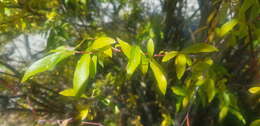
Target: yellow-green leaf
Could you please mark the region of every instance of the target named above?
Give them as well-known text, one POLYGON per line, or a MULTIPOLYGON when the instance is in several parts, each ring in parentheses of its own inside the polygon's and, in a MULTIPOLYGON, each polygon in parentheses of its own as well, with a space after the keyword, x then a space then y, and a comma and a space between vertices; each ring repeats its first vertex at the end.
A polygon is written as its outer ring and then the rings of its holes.
MULTIPOLYGON (((72 89, 66 89, 66 90, 59 92, 59 94, 65 96, 72 97, 76 96, 76 94, 74 90, 72 89)), ((88 97, 84 94, 80 97, 85 98, 86 98, 88 97)))
POLYGON ((219 36, 222 37, 226 35, 228 33, 238 24, 238 20, 237 19, 233 19, 229 21, 222 25, 219 31, 218 32, 219 36))
POLYGON ((175 86, 171 88, 174 94, 181 96, 186 96, 186 93, 185 89, 180 87, 175 86))
POLYGON ((175 63, 177 78, 180 79, 181 79, 182 75, 183 76, 186 69, 186 62, 187 64, 186 56, 184 54, 180 54, 176 57, 175 62, 175 63))
POLYGON ((260 93, 260 87, 253 87, 248 90, 248 91, 253 94, 260 93))
POLYGON ((165 95, 167 86, 167 82, 165 74, 162 67, 153 59, 151 59, 150 62, 150 66, 152 70, 154 75, 157 82, 157 84, 161 93, 165 95))
POLYGON ((142 55, 141 62, 141 70, 143 74, 146 74, 148 70, 149 64, 149 58, 148 58, 144 55, 142 55))
POLYGON ((117 38, 117 39, 122 50, 125 56, 129 59, 130 59, 131 51, 131 47, 132 49, 131 45, 130 45, 126 42, 122 41, 121 39, 117 38))
POLYGON ((73 88, 76 94, 76 96, 80 96, 85 89, 86 88, 86 84, 90 74, 91 58, 90 54, 84 54, 80 59, 77 64, 76 69, 74 73, 73 84, 73 88))
POLYGON ((177 51, 173 51, 166 53, 162 60, 162 62, 166 62, 175 57, 178 53, 177 51))
POLYGON ((224 106, 222 107, 221 108, 219 114, 219 121, 223 121, 223 120, 226 116, 228 113, 228 107, 224 106))
POLYGON ((87 118, 89 115, 90 110, 90 106, 88 105, 82 105, 80 104, 76 106, 76 107, 79 112, 78 117, 77 115, 77 119, 83 120, 87 118))
POLYGON ((97 69, 97 57, 95 54, 93 57, 92 55, 92 60, 90 68, 90 77, 93 78, 95 77, 97 69))
POLYGON ((152 39, 149 39, 147 45, 147 47, 148 55, 152 57, 154 53, 154 43, 152 39))
POLYGON ((256 119, 258 120, 254 120, 250 125, 251 126, 260 126, 260 119, 256 119))
POLYGON ((216 93, 214 80, 210 79, 208 79, 208 81, 207 79, 205 83, 208 100, 208 104, 209 103, 214 99, 216 93))
POLYGON ((96 50, 100 49, 105 48, 115 43, 115 40, 109 37, 101 37, 97 39, 93 42, 93 44, 88 48, 91 50, 96 50))
POLYGON ((243 124, 246 124, 246 121, 242 114, 238 111, 234 109, 230 109, 229 111, 241 121, 242 121, 243 124))
POLYGON ((182 50, 183 53, 203 53, 214 52, 218 51, 218 49, 211 45, 204 43, 198 43, 194 44, 182 50))
POLYGON ((74 54, 74 52, 73 51, 61 50, 60 51, 49 55, 33 63, 26 71, 22 79, 22 82, 24 82, 30 78, 30 77, 42 72, 49 70, 52 70, 59 62, 68 57, 74 54))
POLYGON ((182 104, 184 109, 185 108, 188 106, 190 99, 190 97, 189 96, 185 96, 183 99, 182 104))
POLYGON ((135 71, 136 69, 140 64, 141 62, 141 54, 140 47, 138 46, 133 46, 131 50, 131 53, 130 58, 127 65, 127 74, 130 78, 135 71))

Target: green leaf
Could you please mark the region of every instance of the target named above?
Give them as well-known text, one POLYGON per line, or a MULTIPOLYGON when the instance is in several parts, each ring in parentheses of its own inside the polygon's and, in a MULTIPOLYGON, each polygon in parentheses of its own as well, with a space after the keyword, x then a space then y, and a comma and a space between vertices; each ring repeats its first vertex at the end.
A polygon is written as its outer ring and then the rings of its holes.
POLYGON ((115 43, 115 40, 109 37, 101 37, 97 39, 93 42, 93 43, 89 48, 89 50, 96 50, 105 48, 115 43))
POLYGON ((204 43, 198 43, 194 44, 182 50, 183 53, 203 53, 214 52, 218 51, 218 49, 211 45, 204 43))
POLYGON ((254 120, 250 125, 251 126, 260 126, 260 119, 256 119, 258 120, 254 120))
POLYGON ((166 53, 162 60, 162 62, 166 62, 175 57, 178 53, 177 51, 173 51, 166 53))
POLYGON ((130 59, 131 51, 131 47, 132 49, 131 45, 130 45, 126 42, 122 41, 121 39, 117 38, 117 39, 122 50, 125 56, 129 59, 130 59))
POLYGON ((130 78, 134 72, 139 65, 140 65, 141 61, 141 54, 140 47, 138 46, 133 46, 131 50, 131 53, 130 58, 127 65, 127 74, 130 78))
POLYGON ((223 121, 223 120, 226 116, 228 113, 228 109, 229 111, 228 107, 224 106, 222 107, 221 108, 219 114, 219 121, 223 121))
POLYGON ((260 87, 253 87, 248 90, 248 91, 253 94, 260 93, 260 87))
POLYGON ((144 55, 142 55, 141 62, 141 70, 144 75, 147 73, 149 66, 149 58, 148 58, 144 55))
POLYGON ((154 43, 152 39, 149 39, 147 45, 148 56, 149 55, 151 58, 154 54, 154 43))
MULTIPOLYGON (((66 90, 59 92, 59 94, 65 96, 72 97, 76 96, 76 94, 74 90, 72 89, 66 89, 66 90)), ((83 94, 81 97, 83 98, 87 98, 87 96, 83 94)))
POLYGON ((180 87, 175 86, 171 88, 174 94, 181 96, 186 96, 186 93, 185 89, 180 87))
POLYGON ((21 82, 25 82, 27 80, 32 76, 36 75, 37 74, 45 71, 54 69, 54 68, 59 62, 68 57, 74 54, 74 52, 72 51, 62 50, 64 51, 60 51, 47 56, 33 63, 26 71, 23 77, 21 82))
POLYGON ((234 109, 230 109, 229 111, 234 115, 241 121, 242 121, 243 124, 246 124, 246 121, 243 116, 240 112, 234 109))
POLYGON ((184 54, 180 54, 176 57, 175 62, 175 63, 177 78, 180 79, 181 79, 182 75, 183 76, 186 69, 186 62, 187 64, 186 56, 184 54))
POLYGON ((92 55, 92 60, 90 68, 90 77, 93 78, 95 77, 97 69, 97 57, 95 54, 93 57, 92 55))
POLYGON ((88 0, 80 0, 82 4, 86 5, 86 4, 88 0))
POLYGON ((74 73, 73 84, 73 88, 76 94, 76 96, 80 96, 85 89, 87 84, 87 81, 90 75, 91 58, 90 54, 84 54, 80 59, 77 64, 76 69, 74 73))
POLYGON ((160 91, 161 91, 161 93, 165 95, 167 86, 167 82, 166 77, 164 73, 163 68, 153 59, 151 59, 150 62, 150 66, 156 79, 157 83, 158 86, 160 91))
POLYGON ((207 79, 205 84, 206 88, 207 95, 208 99, 208 103, 210 103, 214 98, 216 93, 214 80, 210 79, 207 79))
POLYGON ((229 33, 238 23, 238 20, 237 19, 233 19, 229 21, 222 25, 218 32, 219 36, 222 37, 229 33))
POLYGON ((190 66, 192 65, 192 60, 187 54, 186 57, 187 65, 190 66))

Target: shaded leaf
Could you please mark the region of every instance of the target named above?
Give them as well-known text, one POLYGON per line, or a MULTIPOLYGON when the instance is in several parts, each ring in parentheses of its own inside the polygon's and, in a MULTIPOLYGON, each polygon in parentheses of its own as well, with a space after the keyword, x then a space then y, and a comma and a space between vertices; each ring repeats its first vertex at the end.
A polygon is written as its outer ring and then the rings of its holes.
POLYGON ((188 47, 183 49, 182 52, 187 53, 203 53, 214 52, 218 51, 218 49, 211 45, 204 43, 196 43, 188 47))
POLYGON ((180 54, 176 57, 175 62, 175 64, 177 77, 178 79, 182 79, 181 78, 183 75, 186 69, 186 62, 187 64, 186 56, 184 54, 180 54))
POLYGON ((167 86, 167 82, 166 77, 163 71, 163 68, 153 59, 151 59, 150 62, 150 66, 156 79, 157 83, 158 86, 160 91, 161 91, 161 93, 165 95, 167 86))
POLYGON ((246 121, 242 114, 238 111, 234 109, 230 109, 229 111, 234 115, 244 124, 246 124, 246 121))

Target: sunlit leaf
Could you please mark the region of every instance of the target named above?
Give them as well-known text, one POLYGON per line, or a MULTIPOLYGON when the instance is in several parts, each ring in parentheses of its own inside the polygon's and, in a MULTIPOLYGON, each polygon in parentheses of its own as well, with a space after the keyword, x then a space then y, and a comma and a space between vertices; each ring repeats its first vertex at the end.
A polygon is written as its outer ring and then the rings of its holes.
POLYGON ((176 57, 175 62, 175 64, 177 77, 178 79, 182 79, 181 78, 183 75, 186 69, 186 62, 187 64, 186 56, 184 54, 180 54, 176 57))
POLYGON ((172 51, 167 53, 166 53, 164 57, 163 58, 162 62, 166 62, 175 57, 178 53, 177 51, 172 51))
POLYGON ((208 104, 209 103, 214 99, 216 93, 214 80, 210 79, 208 79, 208 81, 207 79, 205 83, 208 100, 208 104))
POLYGON ((107 49, 103 52, 106 56, 112 57, 112 48, 109 48, 107 49))
MULTIPOLYGON (((76 96, 76 94, 74 90, 72 89, 66 89, 66 90, 59 92, 59 94, 65 96, 72 97, 76 96)), ((86 98, 88 97, 84 94, 80 97, 85 98, 86 98)))
POLYGON ((185 89, 184 89, 180 87, 175 86, 171 88, 174 94, 181 96, 186 96, 186 92, 185 89))
POLYGON ((190 99, 190 97, 189 96, 185 96, 183 99, 182 104, 184 109, 185 108, 188 106, 190 99))
POLYGON ((253 94, 259 93, 260 91, 260 87, 253 87, 248 90, 248 91, 253 94))
POLYGON ((147 44, 147 48, 148 54, 149 56, 153 56, 154 52, 154 43, 152 39, 149 39, 147 44))
POLYGON ((91 58, 90 54, 84 54, 80 59, 77 64, 76 69, 74 73, 73 84, 73 88, 76 94, 76 96, 80 96, 85 89, 87 84, 87 81, 90 75, 91 58))
POLYGON ((111 45, 115 43, 115 40, 109 37, 99 37, 101 38, 97 38, 89 48, 89 50, 96 50, 104 48, 111 45))
POLYGON ((93 78, 95 77, 97 69, 97 57, 95 54, 93 57, 92 55, 92 60, 90 68, 90 77, 93 78))
POLYGON ((219 36, 223 37, 224 36, 228 33, 237 25, 238 21, 237 19, 233 19, 229 21, 222 25, 219 31, 218 32, 219 36))
POLYGON ((149 66, 149 58, 148 58, 144 55, 142 55, 141 62, 141 70, 143 74, 146 74, 148 70, 149 66))
POLYGON ((117 38, 117 39, 122 50, 125 56, 129 59, 130 59, 131 51, 131 47, 132 49, 131 45, 130 45, 126 42, 122 41, 121 39, 117 38))
POLYGON ((218 49, 211 45, 204 43, 196 43, 188 47, 183 49, 182 52, 187 53, 205 53, 214 52, 218 51, 218 49))
POLYGON ((173 121, 171 118, 171 116, 167 114, 162 114, 163 118, 163 121, 162 121, 160 126, 168 126, 173 125, 174 122, 173 121))
POLYGON ((49 70, 52 70, 59 62, 68 57, 74 54, 74 52, 73 51, 69 51, 64 50, 57 52, 49 55, 33 63, 27 70, 24 75, 22 79, 22 82, 24 82, 30 78, 30 77, 42 72, 49 70))
POLYGON ((260 119, 256 119, 258 120, 254 120, 250 125, 251 126, 260 126, 260 119))
POLYGON ((165 95, 167 86, 167 82, 166 77, 163 71, 163 68, 153 59, 151 59, 150 62, 150 66, 153 72, 156 79, 157 83, 158 86, 160 91, 161 91, 161 93, 165 95))
POLYGON ((224 92, 222 93, 223 97, 223 101, 225 105, 226 106, 230 105, 231 99, 230 100, 230 95, 226 92, 224 92))
POLYGON ((223 121, 223 120, 226 116, 228 113, 228 109, 229 111, 228 107, 224 106, 220 108, 219 117, 219 121, 223 121))
POLYGON ((140 64, 141 62, 141 54, 140 47, 138 46, 133 46, 131 50, 131 53, 130 58, 127 65, 127 74, 130 78, 135 71, 136 69, 140 64))
POLYGON ((188 55, 184 55, 186 56, 187 65, 190 66, 192 65, 192 60, 188 55))
POLYGON ((89 114, 90 110, 90 109, 89 105, 77 105, 77 109, 79 112, 78 116, 77 117, 78 119, 83 120, 87 118, 89 114))

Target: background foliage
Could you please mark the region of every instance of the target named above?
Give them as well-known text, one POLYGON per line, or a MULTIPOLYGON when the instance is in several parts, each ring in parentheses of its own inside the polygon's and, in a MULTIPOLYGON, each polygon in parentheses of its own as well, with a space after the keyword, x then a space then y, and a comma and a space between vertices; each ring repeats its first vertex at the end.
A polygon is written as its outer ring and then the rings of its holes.
POLYGON ((132 125, 158 125, 165 126, 172 125, 176 126, 187 125, 211 126, 218 125, 245 125, 258 126, 260 116, 259 105, 259 95, 260 91, 259 80, 260 75, 259 71, 260 15, 260 2, 256 0, 125 0, 0 0, 0 81, 1 87, 0 106, 2 113, 20 113, 24 115, 32 114, 36 125, 106 125, 110 126, 119 125, 123 126, 132 125), (35 37, 45 40, 39 42, 35 37))

